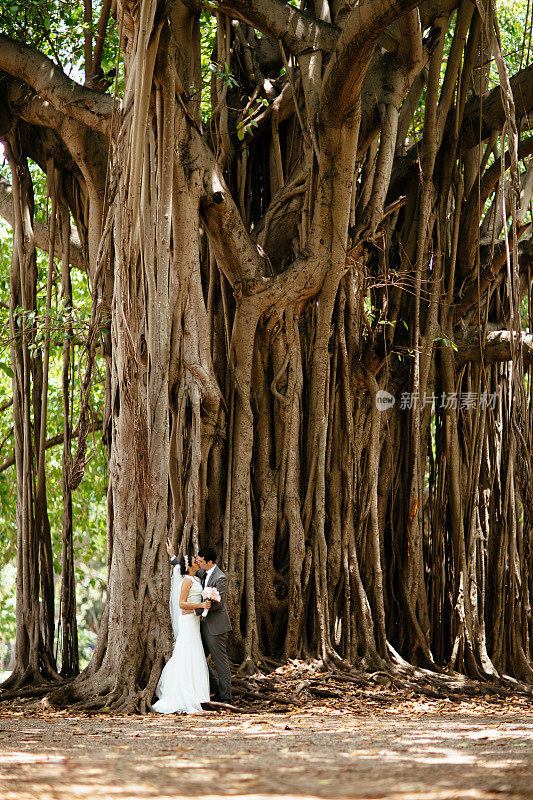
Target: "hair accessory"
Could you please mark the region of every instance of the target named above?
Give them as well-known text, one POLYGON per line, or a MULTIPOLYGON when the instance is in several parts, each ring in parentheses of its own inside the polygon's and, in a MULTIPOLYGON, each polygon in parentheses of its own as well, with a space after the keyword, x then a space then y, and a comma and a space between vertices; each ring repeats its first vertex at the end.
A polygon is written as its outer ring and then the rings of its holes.
POLYGON ((189 565, 189 558, 187 554, 185 554, 184 557, 185 569, 188 569, 189 565))

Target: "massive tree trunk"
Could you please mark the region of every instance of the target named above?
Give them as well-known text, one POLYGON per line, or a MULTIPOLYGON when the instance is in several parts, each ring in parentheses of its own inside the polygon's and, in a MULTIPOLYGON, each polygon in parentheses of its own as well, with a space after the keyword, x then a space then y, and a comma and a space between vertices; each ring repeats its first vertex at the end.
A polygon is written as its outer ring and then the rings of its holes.
MULTIPOLYGON (((531 558, 532 516, 531 335, 521 331, 520 301, 531 289, 531 252, 529 206, 533 184, 523 162, 533 151, 533 139, 518 137, 516 123, 533 109, 533 72, 529 66, 509 81, 502 61, 493 7, 462 0, 303 3, 302 11, 280 0, 225 0, 218 9, 209 122, 201 120, 201 6, 194 2, 117 3, 126 86, 121 102, 83 86, 68 91, 58 71, 51 85, 42 85, 37 54, 1 39, 0 68, 7 73, 4 102, 14 117, 54 128, 62 140, 56 157, 72 176, 71 196, 65 194, 82 235, 95 302, 81 399, 86 409, 95 353, 100 344, 109 371, 104 433, 109 450, 109 600, 94 658, 85 672, 54 698, 127 710, 148 709, 169 645, 167 533, 181 551, 214 544, 231 583, 232 656, 247 669, 267 657, 319 657, 331 665, 374 669, 411 663, 456 669, 478 678, 531 680, 531 558), (472 93, 472 79, 488 42, 498 64, 500 87, 472 93), (22 102, 16 88, 21 80, 35 94, 22 102), (501 156, 496 149, 497 132, 505 130, 501 156), (444 64, 446 32, 453 38, 444 64)), ((70 474, 75 487, 83 468, 83 441, 70 474)))

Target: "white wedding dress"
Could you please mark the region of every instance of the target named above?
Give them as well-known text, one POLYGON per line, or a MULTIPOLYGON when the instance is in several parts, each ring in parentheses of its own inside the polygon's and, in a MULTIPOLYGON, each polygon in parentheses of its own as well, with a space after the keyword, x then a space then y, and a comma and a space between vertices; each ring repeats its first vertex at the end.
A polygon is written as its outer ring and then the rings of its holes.
POLYGON ((171 658, 164 667, 156 689, 156 694, 159 699, 151 706, 155 711, 161 713, 202 713, 201 703, 210 701, 209 675, 200 632, 200 617, 194 613, 183 613, 179 606, 179 602, 182 580, 188 577, 192 579, 192 584, 187 597, 187 603, 202 603, 202 586, 200 580, 193 576, 181 576, 179 566, 173 568, 170 597, 170 613, 175 641, 171 658))

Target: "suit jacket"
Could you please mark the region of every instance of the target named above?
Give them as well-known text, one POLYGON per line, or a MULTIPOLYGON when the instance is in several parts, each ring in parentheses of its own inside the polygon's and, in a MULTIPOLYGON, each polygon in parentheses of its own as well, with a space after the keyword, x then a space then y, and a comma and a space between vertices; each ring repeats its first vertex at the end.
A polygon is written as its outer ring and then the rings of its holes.
MULTIPOLYGON (((218 590, 221 598, 220 602, 212 602, 211 607, 208 612, 206 617, 202 619, 201 624, 204 629, 212 635, 217 635, 226 633, 232 630, 232 626, 227 609, 227 597, 228 581, 226 576, 220 568, 216 565, 206 585, 214 587, 218 590)), ((206 570, 199 570, 195 575, 202 580, 206 574, 206 570)), ((171 559, 171 563, 175 564, 179 563, 177 557, 171 559)), ((196 614, 201 615, 204 609, 197 609, 196 614)))

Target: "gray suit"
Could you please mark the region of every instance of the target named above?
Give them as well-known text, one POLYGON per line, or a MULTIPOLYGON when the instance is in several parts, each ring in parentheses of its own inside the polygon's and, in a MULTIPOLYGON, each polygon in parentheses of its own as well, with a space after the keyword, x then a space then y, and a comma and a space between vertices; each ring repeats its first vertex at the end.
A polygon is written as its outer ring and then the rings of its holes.
MULTIPOLYGON (((215 697, 223 702, 232 702, 231 687, 231 674, 227 652, 227 634, 232 628, 227 609, 227 577, 216 564, 207 582, 205 583, 206 570, 199 570, 196 574, 202 581, 203 586, 215 587, 218 591, 221 598, 220 602, 212 602, 211 606, 206 617, 201 619, 201 635, 206 657, 210 654, 215 665, 216 673, 209 664, 210 688, 215 697)), ((195 614, 202 615, 202 609, 197 609, 195 614)), ((179 559, 173 558, 171 562, 176 565, 179 559)))

